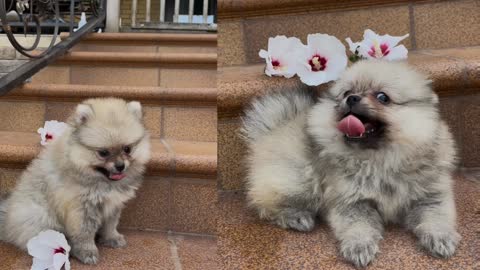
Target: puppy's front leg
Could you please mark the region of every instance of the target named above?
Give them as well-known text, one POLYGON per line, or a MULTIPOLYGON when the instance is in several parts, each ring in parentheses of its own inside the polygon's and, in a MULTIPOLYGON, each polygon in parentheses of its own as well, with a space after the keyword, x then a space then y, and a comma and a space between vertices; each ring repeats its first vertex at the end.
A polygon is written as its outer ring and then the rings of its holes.
POLYGON ((429 194, 424 198, 414 202, 413 207, 408 214, 406 219, 407 227, 415 233, 423 247, 434 256, 445 258, 451 257, 454 253, 457 245, 461 238, 455 229, 456 225, 456 216, 454 203, 452 194, 434 193, 429 194))
POLYGON ((71 209, 66 216, 65 229, 67 237, 72 247, 71 253, 84 264, 96 264, 99 260, 99 253, 95 243, 95 237, 96 233, 99 228, 101 220, 98 215, 86 209, 71 209))
POLYGON ((118 232, 117 229, 121 213, 121 209, 119 208, 114 211, 113 215, 106 217, 100 230, 100 236, 99 243, 106 246, 114 248, 124 247, 127 243, 123 235, 118 232))
POLYGON ((340 252, 346 260, 352 263, 357 267, 366 267, 374 258, 379 249, 377 244, 382 238, 383 230, 383 226, 381 218, 375 207, 374 201, 364 200, 348 205, 340 205, 330 210, 328 216, 329 222, 333 229, 336 237, 340 242, 340 252))

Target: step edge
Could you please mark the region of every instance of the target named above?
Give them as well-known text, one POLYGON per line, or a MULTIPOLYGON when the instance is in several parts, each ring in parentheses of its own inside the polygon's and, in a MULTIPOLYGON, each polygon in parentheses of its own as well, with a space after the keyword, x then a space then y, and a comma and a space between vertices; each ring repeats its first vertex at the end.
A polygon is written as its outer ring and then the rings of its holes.
MULTIPOLYGON (((170 43, 199 42, 204 43, 217 43, 217 34, 207 34, 167 33, 129 33, 119 32, 117 33, 91 33, 81 40, 81 42, 117 42, 134 43, 139 41, 143 42, 154 43, 164 41, 170 43)), ((61 40, 65 40, 70 36, 68 32, 62 32, 60 35, 61 40)))
POLYGON ((193 65, 198 64, 217 64, 217 53, 155 53, 133 52, 94 52, 72 51, 67 53, 56 61, 54 64, 69 62, 100 62, 105 63, 118 62, 125 63, 123 62, 136 63, 152 63, 175 64, 189 64, 193 65))
POLYGON ((149 101, 145 103, 158 103, 156 102, 166 103, 170 102, 183 104, 185 103, 192 104, 215 105, 217 98, 217 89, 205 87, 199 88, 179 88, 157 87, 116 86, 94 85, 70 84, 58 84, 26 83, 14 89, 2 97, 2 99, 11 99, 18 100, 25 99, 30 100, 39 97, 46 99, 59 100, 77 101, 89 98, 100 97, 109 97, 113 96, 128 99, 143 101, 149 101))
MULTIPOLYGON (((169 152, 165 152, 161 153, 152 154, 152 160, 147 165, 147 171, 146 175, 155 175, 162 172, 173 174, 180 174, 193 175, 197 174, 201 175, 214 176, 217 172, 217 155, 210 155, 206 154, 202 155, 173 153, 169 152), (177 167, 177 162, 181 161, 181 167, 177 167), (171 166, 175 161, 175 167, 171 166)), ((41 150, 40 144, 36 145, 18 145, 0 144, 0 166, 5 165, 9 166, 12 165, 20 167, 26 167, 33 159, 37 157, 41 150)), ((17 133, 26 133, 33 134, 32 132, 14 132, 17 133)))

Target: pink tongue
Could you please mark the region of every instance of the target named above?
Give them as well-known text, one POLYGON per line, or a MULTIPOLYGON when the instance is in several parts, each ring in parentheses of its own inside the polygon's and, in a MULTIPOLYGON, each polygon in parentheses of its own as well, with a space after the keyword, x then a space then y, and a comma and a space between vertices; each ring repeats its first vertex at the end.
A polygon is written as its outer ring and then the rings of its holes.
POLYGON ((337 127, 341 132, 351 137, 357 137, 361 135, 365 132, 365 127, 361 121, 356 117, 352 115, 348 115, 348 116, 342 119, 339 123, 337 127))
POLYGON ((110 177, 111 180, 115 180, 115 181, 123 179, 125 176, 124 174, 120 173, 116 174, 111 174, 110 177))

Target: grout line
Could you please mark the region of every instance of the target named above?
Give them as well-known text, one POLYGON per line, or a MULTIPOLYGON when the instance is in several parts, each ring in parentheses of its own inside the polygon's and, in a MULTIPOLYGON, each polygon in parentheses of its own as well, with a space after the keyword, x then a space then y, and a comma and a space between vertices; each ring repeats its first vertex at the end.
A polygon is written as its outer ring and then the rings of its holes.
POLYGON ((174 236, 169 234, 167 238, 170 243, 171 258, 172 258, 174 264, 175 270, 182 270, 182 267, 178 252, 178 248, 174 236))
POLYGON ((165 106, 163 105, 159 108, 161 109, 160 122, 160 138, 164 139, 163 138, 165 137, 164 130, 165 114, 165 106))
POLYGON ((410 30, 410 38, 411 42, 412 50, 416 50, 417 48, 416 36, 415 27, 414 8, 413 3, 409 3, 408 7, 409 9, 409 20, 410 26, 409 24, 410 30))

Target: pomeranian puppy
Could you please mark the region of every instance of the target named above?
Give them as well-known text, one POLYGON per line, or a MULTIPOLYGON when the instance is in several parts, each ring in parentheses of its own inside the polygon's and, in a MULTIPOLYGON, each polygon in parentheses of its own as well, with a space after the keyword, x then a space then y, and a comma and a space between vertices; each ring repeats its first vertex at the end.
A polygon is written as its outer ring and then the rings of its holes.
POLYGON ((327 220, 340 244, 340 251, 344 258, 358 267, 364 267, 372 261, 377 253, 385 222, 402 224, 417 236, 421 245, 432 255, 445 258, 453 255, 460 238, 456 230, 456 216, 452 186, 452 174, 455 167, 456 152, 452 136, 438 112, 438 97, 431 89, 429 80, 405 64, 370 60, 360 62, 350 67, 326 94, 318 99, 303 91, 281 92, 255 100, 244 118, 243 134, 249 146, 247 186, 249 204, 259 211, 260 218, 268 220, 282 227, 309 232, 314 226, 316 214, 321 214, 327 220))
POLYGON ((116 230, 124 203, 134 197, 136 189, 140 186, 145 167, 150 155, 150 146, 149 135, 142 122, 143 112, 139 102, 133 101, 128 103, 120 99, 108 98, 87 100, 77 106, 75 111, 68 121, 69 126, 63 134, 48 145, 28 167, 10 196, 0 204, 0 239, 13 244, 25 250, 28 241, 42 231, 50 229, 64 233, 72 247, 71 254, 85 264, 95 264, 100 260, 95 240, 97 235, 100 244, 116 248, 126 246, 126 239, 116 230))

